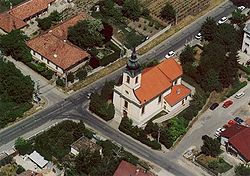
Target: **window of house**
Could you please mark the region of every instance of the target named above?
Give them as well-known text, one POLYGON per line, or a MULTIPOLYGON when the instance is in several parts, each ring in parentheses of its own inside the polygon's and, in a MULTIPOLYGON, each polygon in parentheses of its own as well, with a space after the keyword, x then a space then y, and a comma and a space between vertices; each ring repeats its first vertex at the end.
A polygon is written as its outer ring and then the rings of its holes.
POLYGON ((248 46, 249 46, 249 44, 245 42, 245 45, 248 46))
POLYGON ((36 55, 36 53, 37 52, 33 51, 33 55, 36 55))
POLYGON ((125 99, 124 106, 126 108, 128 108, 128 103, 125 99))
POLYGON ((145 106, 142 107, 142 112, 140 113, 144 114, 145 110, 145 106))
POLYGON ((130 78, 131 77, 127 76, 127 83, 130 83, 130 78))
POLYGON ((245 36, 249 39, 250 39, 250 36, 248 35, 245 36))
POLYGON ((47 64, 49 64, 49 60, 47 60, 47 64))
POLYGON ((177 83, 177 79, 174 83, 175 86, 177 83))
POLYGON ((58 66, 56 66, 56 71, 58 68, 58 66))
POLYGON ((162 98, 162 96, 161 94, 158 98, 158 103, 160 103, 162 98))
POLYGON ((135 84, 139 83, 138 82, 138 77, 136 77, 135 80, 135 84))
POLYGON ((128 94, 130 93, 126 90, 125 92, 128 94))

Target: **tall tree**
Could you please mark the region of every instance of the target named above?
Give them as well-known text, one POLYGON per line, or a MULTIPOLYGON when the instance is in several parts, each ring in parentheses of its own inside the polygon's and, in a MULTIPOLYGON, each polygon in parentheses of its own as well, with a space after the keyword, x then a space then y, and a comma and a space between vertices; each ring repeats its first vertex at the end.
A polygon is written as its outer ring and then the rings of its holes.
POLYGON ((188 62, 189 62, 193 63, 195 59, 194 56, 194 49, 189 45, 187 45, 180 55, 180 60, 182 65, 183 65, 188 62))
POLYGON ((68 37, 69 41, 70 41, 74 44, 82 48, 82 49, 86 49, 91 47, 98 46, 102 45, 104 39, 101 33, 101 31, 103 28, 102 22, 99 20, 84 20, 79 22, 74 26, 69 28, 69 32, 68 37))
POLYGON ((142 14, 142 7, 139 1, 140 0, 125 0, 123 6, 122 10, 124 15, 133 20, 138 20, 139 18, 142 14))
POLYGON ((203 154, 215 157, 219 155, 221 153, 220 146, 220 141, 217 139, 213 139, 210 137, 206 135, 204 135, 203 137, 202 135, 203 145, 202 147, 201 145, 201 150, 203 154))
POLYGON ((219 75, 214 69, 210 69, 205 75, 203 78, 202 85, 202 86, 204 89, 205 90, 211 92, 215 90, 217 91, 221 91, 222 90, 222 86, 220 82, 219 75))
POLYGON ((212 41, 215 37, 215 35, 217 31, 217 26, 216 22, 213 18, 209 17, 210 18, 207 18, 205 22, 203 24, 201 28, 201 33, 204 39, 208 41, 212 41))
POLYGON ((174 21, 176 17, 176 15, 177 15, 175 10, 172 5, 168 2, 167 2, 163 8, 161 12, 161 17, 168 21, 174 21))

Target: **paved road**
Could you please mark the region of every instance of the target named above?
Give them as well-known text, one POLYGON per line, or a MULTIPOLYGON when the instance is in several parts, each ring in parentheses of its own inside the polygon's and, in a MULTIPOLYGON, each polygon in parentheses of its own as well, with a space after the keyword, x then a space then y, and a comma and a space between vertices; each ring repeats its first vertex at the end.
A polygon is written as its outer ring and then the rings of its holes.
MULTIPOLYGON (((105 81, 118 78, 121 74, 123 70, 121 69, 117 71, 96 82, 84 89, 69 97, 65 100, 53 105, 37 114, 9 128, 5 129, 0 132, 0 150, 4 150, 4 146, 13 145, 13 141, 18 137, 31 131, 37 128, 48 121, 53 120, 59 118, 64 118, 68 116, 78 119, 82 119, 86 123, 98 131, 102 133, 119 143, 126 148, 138 155, 149 160, 176 175, 185 175, 189 176, 194 174, 189 171, 176 163, 166 155, 154 151, 142 145, 135 142, 130 138, 122 134, 111 128, 97 118, 90 114, 83 108, 82 109, 82 104, 86 104, 87 100, 86 97, 87 93, 94 89, 97 89, 103 85, 105 81), (8 142, 12 141, 12 143, 8 142)), ((184 44, 187 39, 195 34, 199 30, 201 22, 206 19, 202 17, 199 21, 184 31, 171 38, 168 42, 163 43, 164 47, 154 48, 157 52, 157 58, 161 58, 165 55, 167 51, 177 48, 184 44)), ((233 10, 233 7, 227 3, 224 7, 217 10, 212 14, 219 18, 228 14, 233 10)), ((149 53, 140 58, 142 62, 155 58, 154 53, 149 53)))

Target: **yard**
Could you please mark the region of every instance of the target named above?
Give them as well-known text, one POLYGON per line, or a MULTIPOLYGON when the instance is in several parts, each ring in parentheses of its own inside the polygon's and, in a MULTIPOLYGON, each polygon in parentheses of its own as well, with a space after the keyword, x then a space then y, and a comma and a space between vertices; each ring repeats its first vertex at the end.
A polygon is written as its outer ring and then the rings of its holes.
POLYGON ((202 154, 196 158, 197 163, 198 163, 213 173, 217 175, 219 173, 224 173, 231 169, 233 166, 229 164, 222 158, 216 157, 216 158, 209 156, 207 156, 203 154, 202 154))
POLYGON ((25 0, 9 0, 9 2, 8 2, 4 0, 0 0, 0 13, 6 11, 10 9, 10 4, 11 2, 12 6, 15 6, 19 4, 25 0))

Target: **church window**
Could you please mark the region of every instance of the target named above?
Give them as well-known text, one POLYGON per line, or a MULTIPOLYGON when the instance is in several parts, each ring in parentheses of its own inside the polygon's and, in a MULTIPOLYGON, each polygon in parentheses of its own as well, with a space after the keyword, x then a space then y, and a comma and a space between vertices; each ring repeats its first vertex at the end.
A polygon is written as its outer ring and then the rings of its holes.
POLYGON ((131 77, 127 76, 127 83, 130 83, 130 78, 131 77))
POLYGON ((138 82, 138 77, 136 77, 135 80, 135 84, 139 83, 138 82))
POLYGON ((128 108, 128 103, 125 99, 124 106, 126 108, 128 108))
POLYGON ((161 94, 158 98, 158 103, 160 103, 162 98, 162 96, 161 94))
POLYGON ((145 106, 142 107, 142 112, 140 113, 144 114, 145 110, 145 106))

